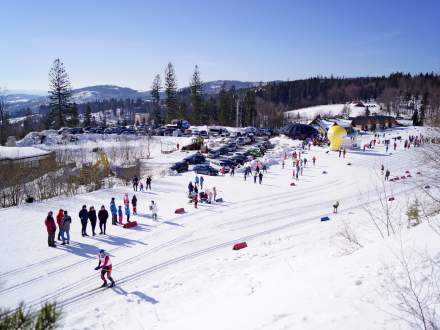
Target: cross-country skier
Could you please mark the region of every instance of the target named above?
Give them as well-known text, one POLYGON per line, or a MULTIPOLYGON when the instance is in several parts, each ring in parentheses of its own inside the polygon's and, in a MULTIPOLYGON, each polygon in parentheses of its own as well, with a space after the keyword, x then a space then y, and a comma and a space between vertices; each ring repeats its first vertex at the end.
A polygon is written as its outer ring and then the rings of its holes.
POLYGON ((115 282, 111 276, 112 270, 112 264, 110 258, 110 257, 104 250, 100 250, 98 258, 99 258, 99 262, 97 267, 95 267, 95 271, 101 269, 101 278, 103 281, 103 283, 101 287, 107 287, 107 281, 104 277, 107 276, 107 279, 111 281, 111 283, 109 287, 113 287, 115 284, 115 282))

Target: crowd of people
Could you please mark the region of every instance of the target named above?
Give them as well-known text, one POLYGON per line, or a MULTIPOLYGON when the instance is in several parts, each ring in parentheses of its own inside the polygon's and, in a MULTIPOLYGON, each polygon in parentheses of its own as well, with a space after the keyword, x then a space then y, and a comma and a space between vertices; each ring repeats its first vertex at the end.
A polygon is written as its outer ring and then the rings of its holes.
MULTIPOLYGON (((92 236, 101 235, 106 235, 107 225, 107 220, 111 214, 112 225, 124 225, 124 215, 127 223, 130 222, 131 214, 137 215, 137 198, 135 194, 131 197, 131 208, 128 193, 125 193, 123 198, 122 205, 116 205, 116 201, 113 196, 110 201, 109 212, 103 204, 97 212, 94 206, 87 207, 87 205, 83 205, 78 214, 81 225, 81 234, 83 238, 89 236, 87 230, 90 223, 92 236), (99 233, 96 232, 97 223, 99 226, 99 233)), ((61 245, 70 244, 70 228, 72 223, 72 219, 67 210, 59 209, 55 219, 52 211, 49 211, 45 221, 46 228, 48 233, 48 246, 52 247, 56 247, 55 240, 56 233, 58 225, 58 231, 57 240, 62 241, 61 245)), ((151 218, 156 221, 158 217, 158 209, 157 204, 152 200, 149 208, 151 212, 151 218)))

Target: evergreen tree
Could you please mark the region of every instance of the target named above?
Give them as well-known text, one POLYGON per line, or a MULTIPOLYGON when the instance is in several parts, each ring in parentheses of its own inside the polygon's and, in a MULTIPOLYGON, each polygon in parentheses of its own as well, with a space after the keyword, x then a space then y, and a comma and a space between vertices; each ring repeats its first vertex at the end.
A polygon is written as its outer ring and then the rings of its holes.
POLYGON ((175 73, 174 68, 171 62, 167 66, 165 72, 165 89, 166 99, 167 117, 167 121, 169 122, 177 117, 178 112, 177 93, 177 85, 175 73))
POLYGON ((23 135, 25 135, 32 131, 33 129, 33 124, 32 113, 30 109, 28 108, 26 112, 26 117, 24 121, 23 122, 23 135))
POLYGON ((49 74, 49 78, 50 82, 49 85, 50 89, 49 94, 49 110, 50 110, 48 118, 49 122, 48 123, 50 128, 59 128, 65 125, 66 114, 70 107, 71 91, 71 87, 68 75, 64 67, 64 64, 57 58, 54 62, 49 74))
POLYGON ((219 123, 222 125, 227 125, 231 122, 229 122, 229 118, 230 108, 231 106, 228 93, 225 88, 225 84, 223 84, 220 90, 219 95, 219 123))
POLYGON ((414 126, 418 126, 419 125, 419 121, 418 110, 416 109, 413 114, 412 119, 412 121, 414 126))
POLYGON ((161 122, 160 100, 160 91, 162 87, 161 82, 160 75, 158 74, 154 77, 153 82, 151 88, 151 95, 153 103, 153 115, 154 121, 156 124, 161 122))
POLYGON ((244 105, 243 107, 244 113, 242 116, 242 125, 245 126, 255 126, 256 114, 256 110, 255 93, 251 90, 247 90, 244 99, 244 105))
POLYGON ((74 103, 68 108, 67 112, 66 121, 69 127, 77 127, 79 123, 79 118, 78 109, 76 103, 74 103))
POLYGON ((424 125, 425 118, 427 105, 429 97, 429 93, 427 92, 425 92, 422 98, 420 110, 419 117, 419 125, 422 126, 424 125))
POLYGON ((203 112, 203 105, 202 101, 203 89, 202 82, 200 76, 200 72, 196 64, 194 71, 190 84, 191 98, 192 113, 193 121, 197 124, 202 124, 206 123, 208 119, 204 110, 203 112))
POLYGON ((7 108, 6 95, 2 94, 0 94, 0 145, 4 145, 6 143, 9 132, 9 125, 10 127, 9 118, 9 114, 7 110, 7 108))
POLYGON ((205 106, 208 118, 209 118, 208 123, 209 124, 217 124, 218 122, 218 116, 217 99, 212 96, 210 96, 206 102, 205 106))
POLYGON ((88 127, 91 126, 92 122, 91 117, 91 109, 90 105, 87 105, 84 118, 83 125, 84 127, 88 127))

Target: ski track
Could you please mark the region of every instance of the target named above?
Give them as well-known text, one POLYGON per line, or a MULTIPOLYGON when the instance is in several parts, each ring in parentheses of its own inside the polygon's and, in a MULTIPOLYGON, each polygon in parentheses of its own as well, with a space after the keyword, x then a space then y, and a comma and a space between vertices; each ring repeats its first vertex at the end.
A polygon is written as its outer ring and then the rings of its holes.
MULTIPOLYGON (((205 230, 213 227, 225 229, 215 234, 254 230, 261 226, 271 227, 258 230, 252 234, 239 233, 235 239, 225 241, 176 256, 117 279, 117 286, 128 285, 140 278, 175 265, 206 255, 231 246, 240 241, 247 241, 290 228, 319 220, 320 217, 333 214, 331 212, 323 214, 322 209, 328 207, 335 200, 330 192, 339 187, 343 189, 346 184, 353 184, 352 178, 348 175, 341 178, 331 179, 332 173, 326 174, 329 176, 324 185, 319 181, 321 171, 327 167, 317 166, 306 167, 307 174, 314 170, 316 175, 307 175, 308 179, 314 181, 305 187, 301 185, 301 180, 297 181, 287 176, 286 185, 293 181, 299 184, 290 190, 231 202, 226 201, 221 204, 200 204, 200 208, 195 213, 190 212, 167 219, 168 221, 191 225, 200 221, 205 221, 207 216, 215 215, 221 218, 221 208, 227 208, 235 220, 219 223, 215 221, 211 227, 203 228, 205 230), (251 216, 245 216, 250 211, 267 209, 271 210, 251 216), (311 197, 318 195, 319 201, 315 202, 311 197), (279 221, 291 220, 287 223, 279 224, 279 221)), ((55 289, 50 293, 34 298, 27 302, 28 307, 35 308, 44 302, 58 300, 58 305, 65 308, 79 303, 83 303, 96 295, 106 294, 106 290, 99 290, 91 284, 91 280, 96 278, 96 272, 82 279, 55 289), (82 292, 71 295, 79 290, 82 292)), ((154 247, 150 247, 131 257, 124 259, 117 263, 118 270, 140 261, 150 254, 157 253, 169 248, 178 250, 179 244, 187 244, 191 242, 186 240, 194 234, 189 227, 187 232, 154 247)), ((0 296, 14 292, 35 284, 49 276, 61 275, 66 270, 71 271, 93 261, 85 258, 78 262, 71 263, 63 267, 35 277, 0 290, 0 296)), ((360 195, 369 195, 374 189, 370 189, 355 196, 349 190, 340 200, 344 212, 357 209, 379 201, 378 197, 362 202, 360 195)), ((393 166, 392 177, 404 174, 396 172, 409 169, 414 170, 416 165, 426 169, 430 164, 425 164, 410 157, 405 153, 397 153, 394 157, 399 159, 398 166, 393 166)), ((67 256, 63 254, 5 272, 0 274, 0 278, 24 272, 29 272, 43 265, 52 264, 67 256)), ((376 168, 372 165, 383 163, 380 158, 366 157, 357 154, 351 159, 340 159, 354 163, 349 169, 359 167, 367 172, 367 168, 376 168)), ((391 189, 394 196, 406 193, 414 188, 416 179, 412 178, 395 182, 391 189)), ((161 183, 156 191, 165 193, 180 190, 166 187, 169 183, 161 183)), ((127 246, 121 245, 108 250, 112 255, 127 246)), ((149 231, 145 234, 136 239, 142 241, 151 238, 152 233, 149 231)), ((158 230, 161 234, 164 223, 160 222, 151 229, 158 230)), ((88 196, 79 196, 78 205, 82 200, 89 202, 88 196)), ((130 237, 132 232, 128 231, 126 235, 117 236, 123 238, 130 237)), ((210 237, 202 236, 195 239, 200 241, 210 237)), ((276 178, 269 173, 264 179, 276 178)), ((45 206, 56 204, 57 200, 55 199, 45 206)), ((243 180, 243 176, 237 176, 237 180, 243 180)), ((369 172, 381 173, 371 169, 369 172)), ((288 174, 292 169, 286 168, 288 174)), ((248 181, 254 180, 251 176, 248 181)))

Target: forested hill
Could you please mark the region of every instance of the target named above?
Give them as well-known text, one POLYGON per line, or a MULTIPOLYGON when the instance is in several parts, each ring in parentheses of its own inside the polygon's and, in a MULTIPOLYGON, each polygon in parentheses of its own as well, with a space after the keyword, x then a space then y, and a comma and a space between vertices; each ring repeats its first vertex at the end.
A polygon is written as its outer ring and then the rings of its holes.
POLYGON ((332 77, 328 78, 318 77, 300 80, 288 81, 269 83, 256 89, 256 95, 266 101, 283 104, 292 109, 324 104, 342 103, 359 99, 363 100, 374 99, 388 106, 401 100, 419 99, 426 98, 426 103, 438 108, 440 104, 440 76, 433 73, 414 75, 399 73, 394 73, 389 76, 373 77, 347 78, 336 78, 332 77))

